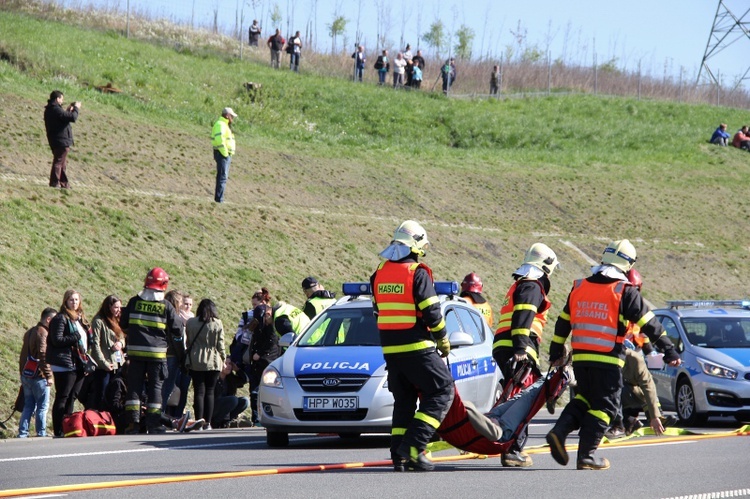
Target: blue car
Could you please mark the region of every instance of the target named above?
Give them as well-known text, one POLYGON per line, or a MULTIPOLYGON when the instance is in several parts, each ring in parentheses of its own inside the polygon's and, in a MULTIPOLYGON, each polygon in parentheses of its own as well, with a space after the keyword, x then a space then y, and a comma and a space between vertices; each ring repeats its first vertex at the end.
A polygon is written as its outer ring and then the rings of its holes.
POLYGON ((660 402, 665 409, 676 411, 681 423, 688 426, 702 425, 711 416, 733 416, 739 421, 750 421, 750 301, 668 301, 668 308, 653 310, 680 354, 683 362, 679 367, 671 367, 662 363, 659 355, 647 359, 657 390, 660 402))
MULTIPOLYGON (((290 334, 281 339, 281 344, 289 344, 287 351, 264 371, 259 391, 260 421, 267 431, 267 444, 272 447, 288 446, 288 433, 333 433, 345 438, 355 438, 364 433, 390 433, 393 399, 387 385, 387 374, 372 306, 369 283, 349 283, 344 285, 345 296, 319 314, 296 339, 290 334)), ((500 395, 499 379, 501 375, 492 357, 493 332, 479 311, 457 294, 459 285, 453 281, 436 284, 451 344, 451 351, 447 359, 454 379, 463 399, 471 401, 480 411, 487 412, 500 395)))

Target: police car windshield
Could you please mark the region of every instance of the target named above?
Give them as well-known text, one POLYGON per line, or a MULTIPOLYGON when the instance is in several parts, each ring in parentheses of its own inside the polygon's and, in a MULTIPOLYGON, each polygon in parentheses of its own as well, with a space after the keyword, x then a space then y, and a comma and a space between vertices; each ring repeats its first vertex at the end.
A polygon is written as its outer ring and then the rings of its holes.
POLYGON ((348 346, 380 346, 379 335, 376 322, 372 309, 368 308, 357 308, 329 309, 325 311, 308 327, 297 345, 299 347, 348 346))
POLYGON ((713 348, 746 348, 750 347, 750 319, 724 318, 715 318, 683 318, 682 320, 688 340, 691 344, 702 347, 713 348))

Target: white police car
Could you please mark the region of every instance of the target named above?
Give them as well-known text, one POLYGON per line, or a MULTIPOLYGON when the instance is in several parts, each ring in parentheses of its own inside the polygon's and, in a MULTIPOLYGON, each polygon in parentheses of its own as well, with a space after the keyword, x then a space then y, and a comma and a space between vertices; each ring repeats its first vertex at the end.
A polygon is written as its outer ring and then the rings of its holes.
MULTIPOLYGON (((387 374, 372 306, 369 283, 346 283, 343 287, 344 297, 318 315, 280 358, 275 361, 264 371, 259 391, 260 421, 267 431, 267 444, 273 447, 287 446, 289 433, 335 433, 344 438, 356 438, 362 433, 390 433, 393 398, 387 387, 387 374)), ((471 401, 482 412, 488 411, 499 396, 499 379, 501 375, 492 357, 493 332, 480 313, 472 304, 457 296, 458 284, 454 282, 438 282, 434 284, 439 295, 452 349, 447 359, 454 379, 463 399, 471 401)), ((292 341, 291 333, 282 338, 282 344, 292 341)))
POLYGON ((691 426, 704 423, 709 416, 732 416, 741 421, 750 421, 750 301, 667 301, 669 308, 653 310, 684 361, 678 368, 665 365, 658 356, 647 359, 656 386, 659 399, 665 409, 676 411, 681 423, 691 426))

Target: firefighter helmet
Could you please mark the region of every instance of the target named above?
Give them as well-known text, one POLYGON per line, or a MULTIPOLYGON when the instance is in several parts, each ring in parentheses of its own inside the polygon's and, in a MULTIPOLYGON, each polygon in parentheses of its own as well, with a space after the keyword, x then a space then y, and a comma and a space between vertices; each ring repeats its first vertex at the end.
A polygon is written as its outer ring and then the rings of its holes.
POLYGON ((392 243, 400 243, 406 246, 414 253, 423 257, 430 244, 428 240, 426 232, 420 224, 412 220, 408 220, 404 222, 395 230, 392 243))
POLYGON ((603 253, 601 263, 611 265, 619 269, 623 272, 628 272, 633 266, 636 261, 637 255, 634 246, 626 239, 621 239, 610 243, 605 249, 603 253))
POLYGON ((482 293, 483 289, 483 284, 480 277, 475 273, 471 273, 466 275, 463 280, 461 284, 461 291, 464 292, 482 293))
POLYGON ((167 288, 169 280, 169 276, 167 274, 162 268, 157 267, 150 270, 147 275, 145 279, 144 288, 151 289, 159 291, 165 291, 167 288))
POLYGON ((635 269, 631 268, 626 274, 628 281, 640 291, 641 291, 643 282, 641 274, 635 269))
POLYGON ((546 275, 550 275, 559 264, 556 254, 546 245, 542 243, 535 243, 525 253, 523 263, 531 265, 543 271, 546 275))

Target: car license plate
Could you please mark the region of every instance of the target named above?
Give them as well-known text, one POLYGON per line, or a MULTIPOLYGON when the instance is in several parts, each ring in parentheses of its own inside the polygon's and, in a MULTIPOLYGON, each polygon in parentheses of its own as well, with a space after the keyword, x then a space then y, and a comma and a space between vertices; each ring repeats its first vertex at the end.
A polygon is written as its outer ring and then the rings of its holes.
POLYGON ((358 397, 303 397, 303 411, 345 411, 349 410, 353 411, 358 409, 358 397))

